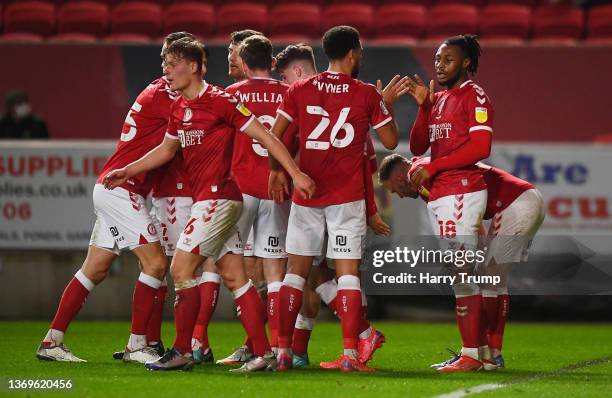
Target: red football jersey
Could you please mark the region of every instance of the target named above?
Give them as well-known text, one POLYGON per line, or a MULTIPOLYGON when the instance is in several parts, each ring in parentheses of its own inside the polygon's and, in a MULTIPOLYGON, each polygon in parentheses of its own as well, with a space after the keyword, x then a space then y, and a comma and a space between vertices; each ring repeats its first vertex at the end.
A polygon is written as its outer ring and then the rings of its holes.
POLYGON ((192 191, 192 195, 195 202, 210 199, 219 199, 242 200, 242 195, 230 173, 234 139, 236 130, 244 131, 255 118, 248 109, 233 96, 219 88, 205 83, 204 87, 197 97, 192 100, 187 100, 181 96, 174 102, 166 136, 170 138, 180 139, 183 156, 185 160, 185 168, 192 191))
POLYGON ((385 106, 382 96, 375 87, 340 73, 324 72, 310 78, 294 83, 287 91, 278 112, 297 126, 299 133, 299 167, 315 181, 317 189, 313 198, 304 200, 296 191, 293 196, 294 203, 304 206, 325 206, 346 203, 364 199, 364 173, 363 162, 366 139, 371 125, 375 129, 384 125, 392 120, 392 116, 385 106))
MULTIPOLYGON (((438 93, 428 118, 428 126, 431 149, 431 156, 433 160, 448 155, 463 145, 469 138, 470 133, 476 131, 486 131, 493 132, 494 111, 490 99, 480 87, 471 81, 466 81, 460 87, 438 93)), ((444 196, 478 191, 486 188, 484 181, 481 174, 475 164, 459 169, 442 171, 433 178, 430 201, 444 196)))
MULTIPOLYGON (((140 158, 163 141, 172 104, 176 97, 170 89, 168 82, 162 77, 149 84, 138 96, 127 115, 122 129, 122 133, 115 152, 107 161, 96 183, 101 183, 104 176, 114 169, 121 168, 140 158)), ((153 179, 151 173, 143 173, 129 179, 122 187, 145 197, 150 191, 153 179)))
MULTIPOLYGON (((483 218, 486 220, 491 219, 496 213, 501 211, 508 207, 517 197, 527 190, 535 188, 532 184, 513 175, 501 169, 493 167, 480 162, 475 165, 482 175, 488 191, 487 204, 485 213, 483 218)), ((413 158, 411 167, 408 174, 408 179, 419 166, 430 163, 429 157, 413 158)), ((419 193, 422 199, 427 202, 429 200, 428 196, 431 185, 429 181, 426 181, 419 193)))
POLYGON ((151 172, 153 180, 152 191, 152 197, 156 198, 175 197, 191 197, 192 193, 188 181, 184 164, 184 160, 181 152, 177 152, 175 158, 161 167, 151 172))
MULTIPOLYGON (((254 139, 238 131, 234 146, 234 153, 232 161, 232 173, 241 191, 246 194, 262 199, 269 199, 268 192, 268 180, 270 171, 268 157, 268 151, 254 139)), ((226 89, 228 93, 232 94, 251 111, 266 128, 270 129, 275 119, 277 109, 282 102, 283 95, 287 90, 289 86, 277 80, 269 78, 253 78, 233 84, 226 89)), ((293 126, 283 135, 283 143, 292 153, 295 130, 293 126)))
POLYGON ((488 189, 488 199, 484 219, 491 219, 496 213, 505 209, 517 198, 525 191, 534 188, 532 184, 513 175, 501 169, 492 167, 480 162, 477 165, 481 171, 488 189))

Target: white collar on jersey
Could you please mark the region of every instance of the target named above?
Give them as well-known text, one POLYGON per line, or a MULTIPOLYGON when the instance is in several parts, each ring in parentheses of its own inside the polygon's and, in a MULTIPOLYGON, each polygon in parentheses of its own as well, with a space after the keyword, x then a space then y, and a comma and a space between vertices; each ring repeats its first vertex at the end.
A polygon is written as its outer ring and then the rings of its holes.
POLYGON ((270 80, 272 81, 277 80, 271 77, 260 77, 256 76, 254 77, 249 78, 249 80, 270 80))
POLYGON ((460 88, 462 88, 468 84, 473 82, 471 81, 473 80, 469 80, 467 81, 466 81, 460 85, 460 88))
POLYGON ((198 94, 198 97, 201 97, 206 91, 209 85, 204 79, 203 81, 202 81, 204 85, 202 89, 198 94))

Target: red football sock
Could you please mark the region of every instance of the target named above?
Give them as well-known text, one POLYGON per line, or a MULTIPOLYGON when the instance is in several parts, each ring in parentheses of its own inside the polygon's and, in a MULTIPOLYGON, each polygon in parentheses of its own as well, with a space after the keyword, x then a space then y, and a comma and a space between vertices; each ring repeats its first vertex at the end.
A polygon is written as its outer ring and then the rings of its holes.
POLYGON ((292 344, 293 331, 295 326, 296 319, 302 304, 304 279, 297 275, 293 274, 286 274, 285 279, 279 293, 279 313, 278 348, 291 348, 292 344))
POLYGON ((496 349, 501 351, 506 321, 507 321, 509 312, 509 303, 510 305, 509 295, 506 294, 498 296, 498 312, 497 323, 495 328, 493 332, 489 332, 489 348, 496 349))
POLYGON ((266 335, 264 318, 265 314, 265 308, 261 299, 250 280, 246 285, 233 292, 235 296, 234 301, 238 311, 239 317, 246 332, 253 345, 253 353, 257 356, 262 356, 271 349, 266 335))
POLYGON ((358 336, 363 325, 363 315, 361 303, 361 295, 359 290, 345 289, 338 289, 338 299, 337 304, 339 304, 338 313, 340 317, 341 321, 344 346, 345 349, 357 349, 358 345, 358 336))
POLYGON ((268 291, 267 298, 267 312, 268 326, 270 334, 270 343, 272 347, 278 347, 278 340, 279 318, 278 314, 279 302, 279 291, 268 291))
POLYGON ((92 287, 94 287, 93 282, 89 281, 79 270, 66 287, 63 293, 56 313, 50 328, 65 332, 71 322, 76 316, 84 303, 92 287), (78 279, 83 279, 83 282, 82 282, 78 279))
POLYGON ((174 343, 174 348, 182 354, 191 353, 191 339, 199 310, 200 302, 200 293, 196 280, 185 282, 179 284, 187 287, 176 287, 176 296, 174 308, 176 335, 174 343))
POLYGON ((148 323, 152 314, 157 291, 161 286, 161 281, 151 276, 141 272, 134 288, 132 304, 132 316, 131 333, 135 335, 146 335, 148 323))
POLYGON ((483 296, 483 310, 481 323, 484 325, 485 332, 487 335, 487 345, 489 345, 489 337, 495 330, 497 325, 498 319, 498 301, 499 301, 497 296, 493 297, 483 296))
POLYGON ((311 334, 312 330, 301 329, 295 328, 294 330, 292 342, 292 351, 294 354, 303 355, 307 353, 309 341, 311 334))
POLYGON ((147 327, 146 333, 148 342, 159 342, 161 339, 161 330, 163 318, 163 313, 167 291, 167 285, 162 285, 156 292, 153 310, 148 322, 147 327))
POLYGON ((370 326, 369 322, 367 318, 367 306, 362 306, 361 309, 361 315, 359 328, 359 332, 360 334, 364 331, 370 328, 370 326))
POLYGON ((456 317, 457 323, 463 342, 463 347, 468 348, 478 348, 480 344, 480 323, 482 308, 482 295, 472 295, 463 297, 456 298, 456 317))
POLYGON ((200 297, 200 308, 194 329, 193 338, 199 341, 202 345, 203 350, 209 349, 209 344, 207 330, 210 321, 217 305, 220 288, 220 277, 216 274, 206 272, 202 277, 200 285, 199 283, 200 297))

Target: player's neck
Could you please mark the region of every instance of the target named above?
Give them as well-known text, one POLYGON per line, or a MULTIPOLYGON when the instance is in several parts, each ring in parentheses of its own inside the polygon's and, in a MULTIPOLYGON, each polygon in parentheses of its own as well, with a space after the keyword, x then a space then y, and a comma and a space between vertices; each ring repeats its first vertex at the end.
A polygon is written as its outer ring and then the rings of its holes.
POLYGON ((272 76, 271 71, 265 70, 250 70, 247 74, 248 78, 251 79, 258 79, 264 78, 268 79, 272 78, 272 76))
POLYGON ((186 89, 184 89, 181 93, 184 98, 188 100, 192 100, 198 96, 204 87, 204 81, 200 79, 191 82, 186 89))
POLYGON ((469 76, 463 74, 459 76, 456 81, 451 84, 452 85, 447 86, 447 89, 453 89, 461 87, 465 82, 469 80, 469 76))
POLYGON ((330 72, 337 73, 341 73, 346 75, 351 76, 352 72, 351 67, 342 62, 332 61, 331 63, 330 61, 327 71, 330 72))

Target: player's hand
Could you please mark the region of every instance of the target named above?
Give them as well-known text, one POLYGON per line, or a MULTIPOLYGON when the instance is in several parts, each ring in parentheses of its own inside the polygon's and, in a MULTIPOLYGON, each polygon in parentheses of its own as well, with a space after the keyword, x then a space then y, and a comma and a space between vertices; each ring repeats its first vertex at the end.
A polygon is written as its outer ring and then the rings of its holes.
POLYGON ((395 75, 387 85, 383 89, 381 80, 377 80, 377 88, 381 91, 385 105, 389 107, 393 107, 398 98, 408 92, 410 78, 407 76, 400 78, 400 75, 395 75))
POLYGON ((103 179, 103 184, 106 189, 113 189, 125 183, 129 177, 126 168, 117 169, 113 170, 107 174, 103 179))
POLYGON ((391 230, 390 226, 383 221, 380 215, 377 213, 372 216, 368 218, 368 226, 373 230, 375 234, 380 235, 387 236, 390 234, 391 230))
POLYGON ((306 174, 300 171, 293 177, 294 190, 295 188, 303 198, 308 199, 312 198, 314 194, 316 189, 316 185, 314 181, 306 174))
POLYGON ((419 105, 421 105, 429 98, 430 102, 434 104, 435 96, 435 84, 434 80, 431 80, 428 88, 418 74, 414 74, 414 79, 408 78, 408 93, 413 96, 419 105))
POLYGON ((427 169, 421 166, 412 174, 411 179, 412 182, 419 186, 423 185, 424 182, 428 180, 431 176, 427 169))
POLYGON ((285 198, 288 198, 290 193, 290 187, 288 179, 284 171, 280 170, 275 171, 271 170, 269 176, 269 182, 268 191, 269 197, 277 203, 281 203, 284 202, 285 198))

